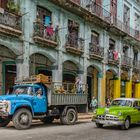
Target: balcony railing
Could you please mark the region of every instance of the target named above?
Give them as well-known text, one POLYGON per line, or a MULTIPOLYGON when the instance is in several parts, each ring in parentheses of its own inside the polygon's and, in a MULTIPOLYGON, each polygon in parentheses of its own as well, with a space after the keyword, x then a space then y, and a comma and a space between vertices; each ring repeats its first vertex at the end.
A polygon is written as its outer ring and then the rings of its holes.
POLYGON ((35 22, 34 25, 34 38, 35 42, 42 43, 46 45, 55 46, 57 46, 58 32, 55 32, 53 28, 53 27, 44 26, 43 24, 35 22))
POLYGON ((21 16, 17 15, 13 13, 7 12, 9 11, 5 11, 2 13, 0 13, 0 32, 10 35, 18 36, 21 35, 22 31, 21 33, 21 16))
POLYGON ((108 63, 117 64, 119 63, 119 55, 117 51, 109 50, 108 51, 108 63))
POLYGON ((122 59, 121 65, 122 63, 122 66, 127 66, 132 67, 132 58, 131 58, 127 56, 122 56, 121 60, 122 59))
POLYGON ((137 39, 138 40, 140 40, 140 31, 136 30, 135 29, 130 27, 129 25, 125 24, 123 23, 125 22, 123 22, 115 17, 114 16, 112 23, 113 21, 113 25, 117 27, 119 29, 125 33, 126 33, 131 36, 137 39))
POLYGON ((111 16, 110 12, 109 12, 106 10, 100 5, 92 1, 91 1, 87 3, 86 8, 87 10, 101 18, 106 21, 110 23, 111 23, 111 16))
POLYGON ((90 55, 91 57, 95 57, 102 58, 104 57, 104 48, 103 48, 96 44, 90 43, 89 46, 90 50, 89 48, 90 55))
POLYGON ((134 60, 133 61, 133 67, 139 69, 140 69, 140 61, 134 60))
POLYGON ((76 37, 78 36, 74 36, 71 34, 67 35, 66 36, 66 45, 65 46, 67 51, 77 54, 79 54, 83 53, 84 49, 84 39, 80 38, 76 37))

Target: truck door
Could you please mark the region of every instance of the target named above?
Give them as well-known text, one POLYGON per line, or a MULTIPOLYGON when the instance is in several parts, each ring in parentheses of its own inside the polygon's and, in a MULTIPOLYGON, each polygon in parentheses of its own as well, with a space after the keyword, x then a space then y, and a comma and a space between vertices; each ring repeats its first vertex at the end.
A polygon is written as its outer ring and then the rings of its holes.
POLYGON ((42 91, 44 90, 40 87, 35 87, 35 94, 33 102, 33 105, 34 113, 43 113, 47 112, 47 98, 45 94, 43 93, 46 91, 42 91))

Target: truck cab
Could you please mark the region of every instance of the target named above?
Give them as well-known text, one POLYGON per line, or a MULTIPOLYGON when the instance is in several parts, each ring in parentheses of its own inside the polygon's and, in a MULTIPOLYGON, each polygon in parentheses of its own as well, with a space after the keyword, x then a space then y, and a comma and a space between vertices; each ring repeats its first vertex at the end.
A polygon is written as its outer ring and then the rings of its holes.
MULTIPOLYGON (((0 126, 3 127, 7 125, 11 120, 16 128, 19 129, 26 129, 30 127, 32 122, 32 119, 40 119, 42 122, 47 123, 51 123, 55 118, 59 119, 60 118, 61 123, 64 124, 75 124, 76 121, 78 117, 77 118, 77 113, 80 112, 85 112, 87 108, 87 94, 85 93, 81 94, 81 95, 73 93, 70 93, 70 90, 66 92, 66 89, 61 89, 65 86, 61 85, 57 86, 52 84, 48 84, 48 81, 43 79, 49 79, 44 76, 40 75, 36 76, 35 80, 21 81, 23 82, 16 82, 15 86, 13 86, 13 91, 7 95, 0 96, 0 126), (59 88, 59 93, 58 91, 59 88)), ((72 92, 74 92, 73 89, 72 92)))

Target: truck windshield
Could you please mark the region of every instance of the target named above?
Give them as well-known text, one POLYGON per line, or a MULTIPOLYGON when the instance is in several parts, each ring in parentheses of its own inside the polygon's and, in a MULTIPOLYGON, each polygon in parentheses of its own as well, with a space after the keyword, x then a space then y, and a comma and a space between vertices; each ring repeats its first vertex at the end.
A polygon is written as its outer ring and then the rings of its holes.
POLYGON ((29 86, 21 86, 19 87, 14 87, 13 92, 12 90, 12 94, 24 94, 33 95, 33 87, 29 86))
POLYGON ((132 101, 128 100, 113 100, 111 104, 111 106, 130 106, 131 108, 132 104, 132 101))

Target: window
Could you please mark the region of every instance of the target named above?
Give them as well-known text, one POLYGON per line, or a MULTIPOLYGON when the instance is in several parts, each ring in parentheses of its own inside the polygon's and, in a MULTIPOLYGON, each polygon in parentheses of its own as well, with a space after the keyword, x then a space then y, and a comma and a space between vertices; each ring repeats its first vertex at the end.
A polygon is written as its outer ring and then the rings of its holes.
POLYGON ((124 4, 124 9, 123 20, 125 25, 129 25, 130 19, 130 8, 125 5, 124 4))
POLYGON ((51 21, 52 23, 51 15, 52 13, 48 10, 44 8, 38 6, 37 9, 37 18, 39 18, 42 24, 49 25, 50 25, 51 21))
POLYGON ((117 16, 117 0, 111 0, 111 4, 110 11, 113 18, 113 22, 117 16))
POLYGON ((135 101, 133 106, 136 107, 140 107, 140 101, 135 101))
POLYGON ((91 37, 91 43, 97 45, 99 44, 99 34, 97 32, 93 31, 92 30, 91 37))
POLYGON ((7 6, 8 0, 0 0, 0 7, 4 9, 7 9, 7 6))
POLYGON ((71 20, 68 20, 68 43, 72 45, 73 46, 77 46, 78 44, 78 40, 79 28, 79 24, 78 23, 71 20))
POLYGON ((115 48, 115 41, 113 39, 109 39, 109 50, 114 50, 115 48))

